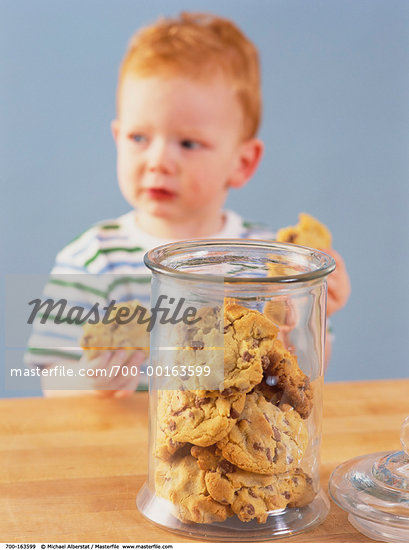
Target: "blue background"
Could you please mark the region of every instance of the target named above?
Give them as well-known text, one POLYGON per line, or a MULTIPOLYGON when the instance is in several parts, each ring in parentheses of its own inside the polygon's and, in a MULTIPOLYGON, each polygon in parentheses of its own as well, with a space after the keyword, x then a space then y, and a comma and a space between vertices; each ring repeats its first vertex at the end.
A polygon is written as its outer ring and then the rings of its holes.
MULTIPOLYGON (((244 189, 232 192, 226 205, 246 217, 268 223, 275 228, 295 223, 300 210, 316 215, 332 229, 334 247, 345 257, 352 283, 352 294, 347 307, 333 318, 336 339, 327 380, 346 380, 409 377, 408 347, 409 325, 409 223, 407 214, 409 202, 409 1, 403 0, 248 0, 164 1, 120 0, 1 0, 0 5, 0 153, 2 273, 46 273, 51 269, 56 252, 95 221, 120 215, 130 209, 116 186, 114 145, 109 126, 115 115, 115 91, 118 68, 129 38, 138 27, 150 23, 160 15, 173 15, 182 10, 214 12, 234 19, 260 50, 263 74, 264 114, 261 135, 267 147, 259 172, 244 189)), ((4 327, 0 338, 4 349, 4 327)))

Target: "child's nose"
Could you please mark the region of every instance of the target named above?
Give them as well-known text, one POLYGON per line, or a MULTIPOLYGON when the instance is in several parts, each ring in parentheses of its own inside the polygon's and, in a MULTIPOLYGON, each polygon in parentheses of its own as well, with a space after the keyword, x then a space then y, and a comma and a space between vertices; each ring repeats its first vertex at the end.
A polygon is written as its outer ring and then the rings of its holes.
POLYGON ((153 140, 150 148, 147 161, 147 165, 148 171, 153 172, 171 175, 171 174, 175 173, 176 168, 175 157, 172 144, 163 139, 153 140))

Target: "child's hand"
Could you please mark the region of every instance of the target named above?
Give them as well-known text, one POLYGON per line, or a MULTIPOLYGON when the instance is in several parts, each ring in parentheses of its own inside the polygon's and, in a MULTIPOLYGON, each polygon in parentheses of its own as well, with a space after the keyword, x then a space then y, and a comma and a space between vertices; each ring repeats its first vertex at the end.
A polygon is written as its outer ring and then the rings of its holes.
POLYGON ((335 259, 336 263, 336 269, 328 277, 327 315, 330 316, 343 307, 344 307, 349 297, 351 290, 349 277, 343 260, 340 254, 333 249, 329 249, 324 251, 335 259))
POLYGON ((93 389, 95 394, 104 397, 113 397, 117 398, 129 396, 134 392, 138 384, 139 376, 135 376, 135 372, 131 374, 131 366, 139 367, 145 359, 145 355, 142 351, 138 350, 129 355, 129 351, 123 350, 102 352, 99 356, 92 360, 88 360, 84 354, 79 363, 79 367, 89 371, 93 389), (125 364, 128 368, 126 369, 122 368, 125 364))

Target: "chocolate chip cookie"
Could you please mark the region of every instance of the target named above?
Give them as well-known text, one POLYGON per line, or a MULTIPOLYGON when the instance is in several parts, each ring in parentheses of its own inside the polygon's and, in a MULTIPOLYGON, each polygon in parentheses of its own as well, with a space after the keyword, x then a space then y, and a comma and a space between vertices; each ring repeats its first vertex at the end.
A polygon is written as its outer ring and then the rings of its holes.
POLYGON ((297 225, 284 228, 278 231, 277 236, 277 241, 293 243, 314 248, 323 250, 331 247, 331 243, 332 239, 331 234, 327 227, 312 216, 304 213, 299 213, 299 221, 297 225))
POLYGON ((300 415, 289 406, 285 405, 281 408, 266 400, 262 393, 255 391, 247 395, 244 409, 237 421, 228 434, 216 443, 225 459, 244 470, 264 474, 275 474, 283 472, 298 465, 304 453, 308 443, 308 434, 300 415))
POLYGON ((175 506, 175 514, 183 523, 206 523, 221 522, 227 519, 232 513, 230 506, 218 502, 211 497, 207 489, 205 481, 205 472, 199 468, 197 460, 191 455, 178 457, 170 462, 157 461, 155 473, 155 488, 157 495, 162 497, 172 502, 175 506))
POLYGON ((225 396, 216 391, 212 392, 200 391, 163 390, 158 392, 158 428, 163 437, 159 438, 161 447, 165 444, 168 452, 172 454, 173 447, 178 443, 189 443, 201 446, 211 445, 228 435, 243 410, 246 398, 245 394, 236 393, 225 396))
POLYGON ((236 304, 226 304, 224 310, 225 321, 224 332, 224 393, 235 391, 248 392, 263 379, 263 367, 267 361, 267 353, 271 348, 277 336, 278 328, 275 324, 262 314, 236 304))
MULTIPOLYGON (((113 350, 124 349, 129 350, 130 354, 135 350, 140 349, 144 352, 146 356, 149 354, 150 336, 146 330, 147 324, 138 324, 139 314, 144 315, 147 310, 136 301, 131 301, 129 302, 117 302, 114 310, 110 314, 105 322, 100 321, 98 324, 85 324, 81 341, 81 345, 90 360, 96 357, 101 353, 107 350, 113 350), (129 313, 121 318, 123 322, 118 322, 116 315, 120 308, 127 308, 129 313), (139 308, 134 319, 125 323, 126 319, 131 318, 137 307, 139 308)), ((123 309, 124 315, 127 311, 123 309)))
POLYGON ((156 433, 156 437, 154 446, 155 450, 154 452, 155 456, 165 461, 169 461, 178 451, 188 445, 184 442, 179 442, 174 440, 166 429, 167 425, 165 421, 168 407, 169 407, 169 398, 170 394, 169 391, 158 391, 157 416, 156 433))
MULTIPOLYGON (((198 310, 197 314, 202 320, 191 327, 183 327, 179 345, 182 349, 178 352, 176 362, 185 365, 210 365, 211 376, 195 381, 201 384, 200 389, 219 390, 225 395, 235 392, 248 392, 261 381, 263 374, 263 365, 267 360, 266 356, 275 341, 279 329, 272 321, 262 314, 234 303, 225 301, 223 316, 221 308, 204 307, 198 310)), ((187 389, 194 389, 195 380, 187 380, 182 384, 187 389)))

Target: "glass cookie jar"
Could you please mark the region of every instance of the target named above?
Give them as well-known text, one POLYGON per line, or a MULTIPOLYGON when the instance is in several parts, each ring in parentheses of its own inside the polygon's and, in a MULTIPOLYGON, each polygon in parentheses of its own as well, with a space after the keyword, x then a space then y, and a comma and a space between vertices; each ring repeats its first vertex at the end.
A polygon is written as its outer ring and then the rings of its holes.
POLYGON ((146 253, 145 262, 152 272, 151 306, 156 321, 152 324, 150 365, 150 430, 148 479, 137 497, 137 507, 146 518, 167 529, 184 535, 210 540, 243 541, 267 540, 299 533, 321 523, 328 513, 329 503, 320 486, 319 476, 327 287, 326 276, 335 269, 334 259, 319 251, 291 244, 234 239, 185 241, 156 248, 146 253))

